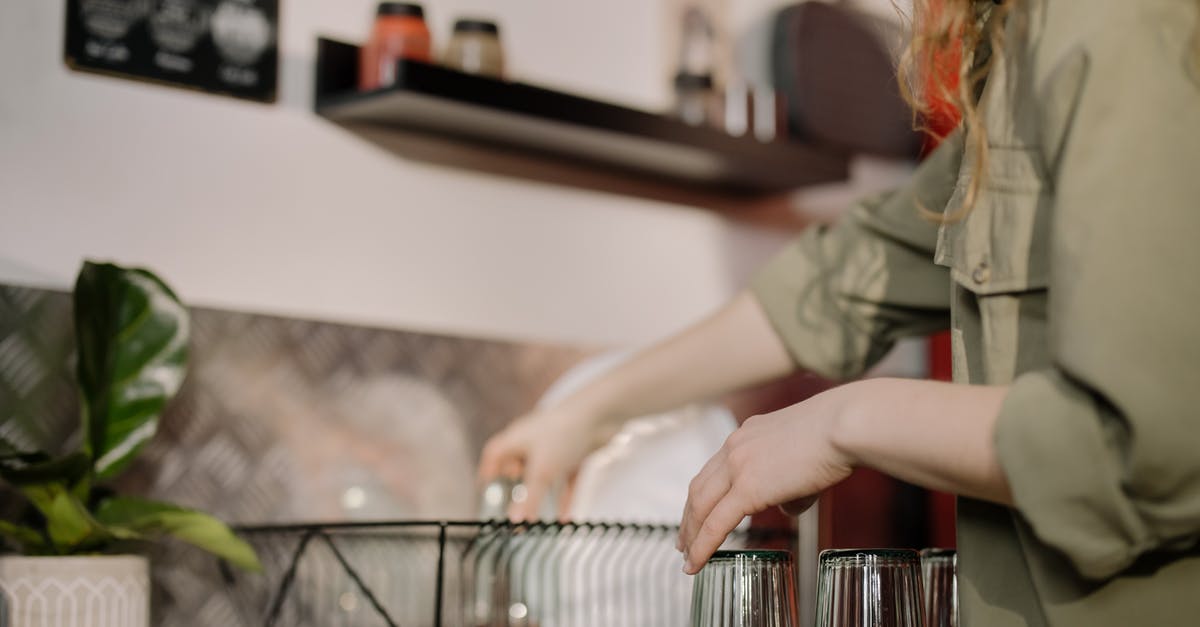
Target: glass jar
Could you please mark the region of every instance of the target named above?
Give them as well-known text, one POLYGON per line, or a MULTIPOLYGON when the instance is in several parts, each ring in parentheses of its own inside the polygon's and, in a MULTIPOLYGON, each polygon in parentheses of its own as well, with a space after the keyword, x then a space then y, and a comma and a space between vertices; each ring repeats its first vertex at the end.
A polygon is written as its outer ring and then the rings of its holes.
POLYGON ((753 550, 717 551, 694 579, 691 616, 692 627, 798 627, 797 600, 793 564, 790 553, 783 551, 753 550))
POLYGON ((491 21, 475 19, 460 19, 455 22, 453 35, 444 55, 443 62, 446 66, 463 72, 500 78, 504 76, 505 61, 497 24, 491 21))
POLYGON ((432 58, 431 34, 425 22, 423 8, 420 4, 401 2, 381 2, 378 6, 374 26, 368 43, 361 49, 359 83, 360 90, 370 90, 388 86, 396 81, 396 61, 403 59, 430 62, 432 58))
POLYGON ((916 551, 896 549, 845 549, 823 551, 819 557, 816 627, 924 627, 922 595, 920 577, 920 560, 916 551))
POLYGON ((920 551, 926 623, 928 627, 959 627, 959 611, 957 595, 957 552, 953 549, 931 548, 920 551))
POLYGON ((675 101, 674 112, 677 117, 692 126, 710 126, 719 128, 722 126, 723 110, 720 94, 715 87, 713 77, 709 74, 677 73, 674 80, 675 101))

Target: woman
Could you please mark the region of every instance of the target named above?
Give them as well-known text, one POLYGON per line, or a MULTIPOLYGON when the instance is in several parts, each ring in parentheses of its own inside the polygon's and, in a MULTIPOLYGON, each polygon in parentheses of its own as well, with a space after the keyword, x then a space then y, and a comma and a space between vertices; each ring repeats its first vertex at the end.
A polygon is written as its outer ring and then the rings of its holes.
MULTIPOLYGON (((956 96, 967 127, 924 162, 906 189, 856 206, 836 228, 808 232, 759 272, 751 287, 714 316, 646 353, 550 410, 526 416, 487 444, 480 468, 483 475, 524 470, 535 502, 549 479, 569 471, 623 419, 786 374, 799 367, 837 378, 855 377, 886 352, 896 338, 951 328, 956 383, 884 380, 850 383, 781 411, 748 420, 693 480, 679 535, 687 572, 696 572, 742 517, 776 504, 795 513, 857 466, 870 466, 910 482, 959 494, 960 605, 967 626, 1185 625, 1200 622, 1200 282, 1200 9, 1197 0, 1011 0, 1001 3, 942 0, 937 32, 961 34, 967 56, 987 79, 977 97, 968 62, 956 96), (923 210, 944 208, 940 221, 922 218, 923 210)), ((942 53, 953 37, 914 41, 914 59, 942 53)))

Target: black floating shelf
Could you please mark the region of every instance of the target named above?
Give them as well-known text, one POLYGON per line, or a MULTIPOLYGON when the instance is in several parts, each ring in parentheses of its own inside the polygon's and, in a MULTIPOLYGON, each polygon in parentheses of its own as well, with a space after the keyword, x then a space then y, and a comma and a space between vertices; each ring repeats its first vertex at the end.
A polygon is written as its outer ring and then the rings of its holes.
POLYGON ((760 142, 752 138, 730 136, 714 129, 692 126, 670 117, 519 83, 477 76, 426 63, 402 60, 397 67, 395 85, 365 93, 356 89, 358 46, 320 37, 318 46, 315 112, 333 122, 369 132, 409 131, 647 176, 659 180, 749 194, 779 192, 820 183, 844 180, 848 173, 845 153, 792 141, 760 142))

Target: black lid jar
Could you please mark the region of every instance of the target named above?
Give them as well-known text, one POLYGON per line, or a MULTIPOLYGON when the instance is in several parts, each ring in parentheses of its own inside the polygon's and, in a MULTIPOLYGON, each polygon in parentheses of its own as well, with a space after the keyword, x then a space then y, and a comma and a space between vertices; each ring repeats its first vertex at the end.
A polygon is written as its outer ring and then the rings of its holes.
POLYGON ((447 66, 466 73, 477 74, 499 78, 503 77, 505 68, 505 59, 499 36, 500 29, 494 21, 470 18, 460 19, 455 22, 453 35, 443 57, 443 63, 447 66))

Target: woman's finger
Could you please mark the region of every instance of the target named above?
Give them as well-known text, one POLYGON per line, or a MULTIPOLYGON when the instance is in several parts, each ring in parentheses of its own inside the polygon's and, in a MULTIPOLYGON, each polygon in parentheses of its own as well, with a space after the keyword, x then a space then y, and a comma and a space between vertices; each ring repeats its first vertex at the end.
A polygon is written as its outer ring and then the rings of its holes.
POLYGON ((701 484, 708 482, 716 467, 721 466, 723 447, 709 459, 689 484, 687 497, 683 511, 680 527, 677 537, 676 550, 682 552, 685 546, 684 539, 688 514, 693 508, 693 494, 701 484))
POLYGON ((514 522, 537 521, 541 504, 548 490, 554 474, 537 465, 531 463, 523 480, 524 498, 522 502, 514 504, 511 517, 514 522))
POLYGON ((500 470, 500 476, 515 482, 520 480, 524 473, 527 452, 523 450, 511 454, 501 463, 500 470))
POLYGON ((695 509, 694 501, 702 485, 709 483, 717 469, 723 466, 725 448, 721 447, 705 464, 689 484, 687 496, 681 518, 681 522, 676 545, 676 549, 682 553, 686 545, 684 540, 687 535, 690 518, 689 513, 695 509))
POLYGON ((578 477, 578 470, 569 475, 563 485, 559 499, 557 516, 560 523, 565 523, 570 521, 570 510, 578 477))
POLYGON ((498 435, 489 440, 485 445, 481 453, 478 471, 478 479, 481 484, 485 484, 500 476, 504 465, 512 453, 511 448, 502 435, 498 435))
POLYGON ((681 544, 685 549, 692 544, 702 524, 710 515, 716 505, 725 498, 732 485, 732 479, 724 455, 710 468, 706 476, 695 478, 689 489, 689 499, 683 514, 680 533, 681 544))
POLYGON ((745 507, 740 504, 734 493, 730 492, 713 507, 710 514, 699 524, 696 535, 686 546, 684 572, 690 575, 698 573, 699 571, 728 535, 748 514, 745 507))

